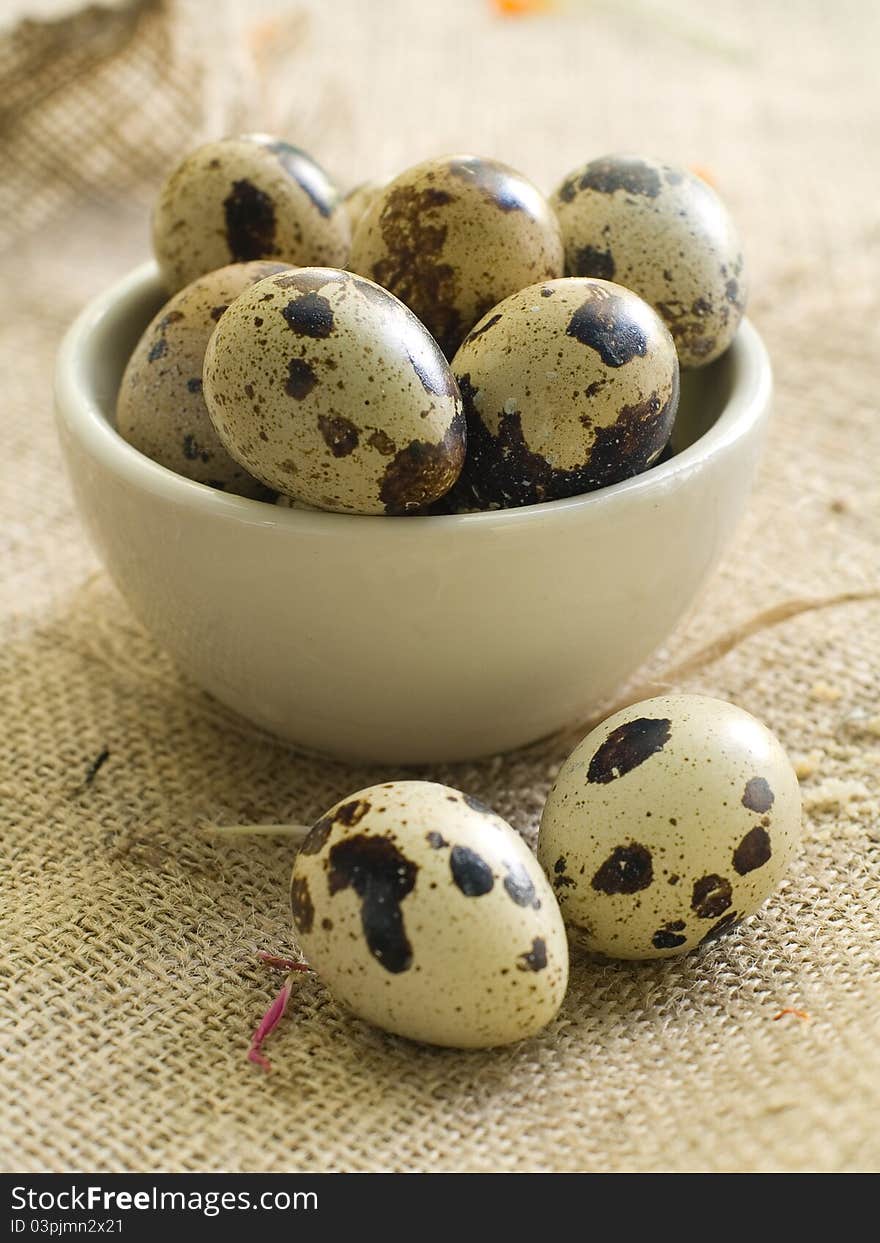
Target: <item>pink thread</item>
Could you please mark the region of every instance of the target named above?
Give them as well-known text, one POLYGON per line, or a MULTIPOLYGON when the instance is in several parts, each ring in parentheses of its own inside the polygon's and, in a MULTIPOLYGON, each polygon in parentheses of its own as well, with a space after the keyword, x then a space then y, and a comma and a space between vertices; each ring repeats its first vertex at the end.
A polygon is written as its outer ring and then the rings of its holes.
POLYGON ((284 1014, 292 992, 295 973, 311 971, 307 963, 275 956, 259 950, 256 957, 265 965, 286 970, 288 975, 282 988, 270 1006, 253 1035, 247 1059, 267 1072, 271 1071, 271 1064, 262 1052, 262 1046, 280 1022, 284 1014))
POLYGON ((258 1065, 266 1072, 271 1071, 271 1064, 261 1051, 264 1042, 277 1026, 283 1016, 292 992, 293 978, 292 973, 286 980, 283 986, 264 1016, 253 1036, 248 1054, 248 1060, 258 1065))

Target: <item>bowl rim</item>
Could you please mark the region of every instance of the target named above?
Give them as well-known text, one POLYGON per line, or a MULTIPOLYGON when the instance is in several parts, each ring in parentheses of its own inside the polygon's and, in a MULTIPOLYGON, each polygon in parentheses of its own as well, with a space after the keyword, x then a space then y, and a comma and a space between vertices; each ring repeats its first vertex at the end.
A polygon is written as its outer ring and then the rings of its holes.
POLYGON ((762 419, 772 395, 772 374, 768 354, 759 333, 747 318, 743 318, 728 352, 734 368, 731 395, 713 425, 681 453, 631 478, 588 493, 526 506, 450 515, 381 516, 290 508, 228 493, 182 476, 149 458, 124 440, 102 411, 91 367, 95 337, 130 301, 153 289, 160 294, 158 267, 152 259, 137 266, 87 303, 67 330, 59 348, 55 376, 56 416, 70 434, 111 472, 137 488, 157 495, 162 499, 249 524, 273 525, 317 533, 355 523, 366 531, 365 519, 381 518, 381 531, 412 530, 415 521, 419 531, 451 534, 473 528, 508 527, 516 523, 561 518, 661 489, 677 476, 686 475, 731 444, 744 438, 762 419))

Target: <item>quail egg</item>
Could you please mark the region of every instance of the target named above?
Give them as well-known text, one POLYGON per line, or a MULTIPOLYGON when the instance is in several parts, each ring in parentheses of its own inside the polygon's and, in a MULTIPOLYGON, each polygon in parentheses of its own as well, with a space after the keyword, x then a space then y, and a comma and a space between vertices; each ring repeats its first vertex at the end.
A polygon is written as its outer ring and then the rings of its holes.
POLYGON ((428 332, 401 302, 371 281, 337 269, 302 268, 269 278, 246 290, 224 314, 208 346, 204 368, 205 395, 213 424, 230 454, 261 482, 305 504, 338 512, 397 515, 415 512, 444 494, 458 478, 465 452, 465 423, 458 389, 449 366, 428 332))
POLYGON ((616 713, 589 734, 566 760, 548 797, 539 832, 538 857, 555 890, 565 919, 584 930, 586 946, 611 957, 639 959, 669 956, 685 952, 712 938, 755 911, 779 884, 799 846, 802 807, 796 774, 779 741, 761 722, 732 704, 699 695, 671 695, 644 701, 616 713))
POLYGON ((203 395, 202 369, 206 345, 226 307, 247 287, 271 274, 289 270, 288 265, 263 261, 228 266, 202 276, 172 297, 151 321, 132 354, 123 376, 117 400, 117 429, 126 440, 145 455, 178 474, 233 493, 254 498, 265 498, 267 489, 227 453, 211 422, 203 395))
POLYGON ((567 176, 553 198, 564 238, 566 271, 568 275, 597 277, 617 282, 635 291, 658 311, 673 334, 682 367, 701 367, 719 357, 730 346, 745 309, 746 289, 741 248, 734 224, 722 200, 704 180, 688 170, 638 156, 611 155, 590 162, 567 176))
POLYGON ((464 1048, 499 1046, 534 1035, 555 1016, 564 997, 568 974, 568 945, 557 902, 534 856, 514 829, 482 803, 450 787, 423 781, 395 781, 361 790, 336 805, 314 824, 295 861, 290 888, 293 918, 304 954, 335 997, 356 1014, 390 1032, 432 1044, 464 1048))
POLYGON ((646 469, 661 453, 668 440, 677 409, 679 390, 678 364, 672 338, 655 312, 639 296, 610 282, 580 278, 565 278, 525 288, 494 307, 471 331, 451 363, 462 394, 467 421, 468 451, 466 463, 452 499, 465 507, 471 502, 483 508, 517 506, 562 498, 610 484, 646 469))
POLYGON ((194 150, 174 169, 162 187, 153 212, 153 244, 163 283, 172 293, 204 273, 231 263, 270 258, 293 264, 346 264, 350 242, 350 226, 340 195, 321 168, 306 153, 289 144, 266 135, 252 134, 211 143, 194 150))
POLYGON ((349 267, 394 292, 422 320, 449 358, 478 318, 503 298, 530 283, 563 275, 563 252, 558 222, 546 199, 531 182, 511 168, 496 161, 465 155, 431 160, 407 170, 386 185, 370 205, 355 228, 349 267))

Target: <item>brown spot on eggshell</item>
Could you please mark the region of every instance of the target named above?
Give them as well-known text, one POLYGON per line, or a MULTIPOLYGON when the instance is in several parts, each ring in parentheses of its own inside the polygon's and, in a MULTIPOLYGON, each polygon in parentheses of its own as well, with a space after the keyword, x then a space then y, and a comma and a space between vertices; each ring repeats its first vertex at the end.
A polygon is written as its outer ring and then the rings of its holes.
POLYGON ((200 447, 194 436, 190 434, 183 438, 183 452, 185 457, 191 461, 200 460, 207 463, 210 459, 210 453, 200 447))
POLYGON ((649 163, 637 157, 612 156, 596 159, 589 164, 577 180, 577 190, 589 189, 604 194, 613 194, 622 190, 630 194, 656 198, 661 190, 660 172, 649 163))
POLYGON ((448 192, 438 188, 430 187, 424 191, 424 202, 426 206, 433 207, 438 207, 443 206, 453 201, 453 196, 448 192))
POLYGON ((438 831, 430 831, 425 835, 427 840, 432 849, 437 850, 447 847, 449 843, 438 831))
POLYGON ((484 815, 494 816, 493 809, 481 799, 467 792, 462 792, 461 797, 468 807, 484 815))
POLYGON ((285 390, 289 396, 301 401, 311 392, 317 382, 317 377, 313 369, 305 359, 299 358, 292 358, 288 365, 288 375, 285 385, 285 390))
POLYGON ((750 810, 760 814, 768 812, 773 804, 775 796, 767 780, 763 777, 752 777, 747 783, 741 800, 743 805, 750 810))
POLYGON ((460 333, 461 314, 455 305, 457 289, 454 269, 450 264, 437 262, 436 256, 442 251, 448 229, 433 216, 440 206, 433 188, 419 190, 406 185, 390 188, 378 223, 387 253, 372 264, 368 274, 380 285, 394 293, 427 325, 445 352, 455 343, 460 333))
POLYGON ((546 969, 548 961, 547 957, 546 944, 543 938, 534 938, 530 949, 518 956, 517 963, 518 970, 536 972, 546 969))
POLYGON ((223 202, 226 236, 230 254, 235 261, 244 262, 277 253, 275 244, 276 222, 275 208, 271 197, 247 179, 243 178, 232 183, 232 190, 223 202))
POLYGON ((309 292, 299 298, 292 299, 281 312, 290 329, 298 335, 318 339, 326 339, 334 330, 334 316, 328 299, 315 292, 309 292))
POLYGON ((450 488, 459 475, 465 454, 464 416, 459 411, 454 417, 448 430, 439 444, 416 440, 397 452, 385 471, 379 494, 388 515, 399 515, 413 512, 450 488))
POLYGON ((765 827, 758 825, 748 832, 744 837, 733 853, 733 866, 739 875, 745 875, 761 867, 769 861, 772 854, 770 837, 765 827))
POLYGON ((457 845, 452 848, 450 855, 450 869, 453 881, 460 891, 467 897, 480 897, 490 892, 494 885, 494 876, 492 870, 479 854, 468 847, 457 845))
POLYGON ((483 507, 495 506, 511 507, 542 503, 588 492, 639 473, 666 442, 670 412, 677 403, 677 386, 668 401, 662 405, 651 399, 636 406, 624 406, 615 425, 596 428, 588 462, 584 466, 571 469, 553 468, 544 456, 529 449, 523 430, 522 415, 517 411, 499 413, 497 434, 492 434, 476 410, 473 397, 475 391, 468 375, 458 377, 467 423, 467 452, 461 477, 451 500, 465 508, 474 502, 483 507))
POLYGON ((325 442, 335 458, 342 458, 353 452, 359 444, 359 429, 349 420, 342 416, 331 416, 318 415, 318 425, 325 442))
POLYGON ((686 926, 685 921, 681 920, 669 921, 652 935, 652 944, 654 948, 659 949, 675 948, 685 943, 688 938, 682 934, 686 926))
POLYGON ((573 202, 577 195, 579 178, 576 174, 565 179, 556 192, 556 196, 559 201, 566 204, 573 202))
POLYGON ((577 883, 574 878, 566 874, 567 866, 567 862, 565 858, 561 856, 555 862, 553 872, 551 879, 554 888, 558 890, 568 887, 575 888, 577 883))
POLYGON ((334 822, 339 823, 347 827, 355 827, 371 809, 370 801, 363 799, 353 799, 339 805, 334 814, 334 822))
POLYGON ((613 294, 603 299, 588 297, 572 316, 567 329, 567 334, 596 351, 607 367, 622 367, 638 355, 644 357, 647 352, 647 340, 642 326, 628 315, 622 300, 613 294))
POLYGON ((508 895, 518 906, 539 909, 541 904, 536 892, 535 885, 524 866, 520 864, 506 864, 507 872, 503 882, 503 888, 508 895))
POLYGON ((613 729, 591 758, 587 773, 587 782, 603 784, 624 776, 664 748, 671 735, 671 720, 664 718, 639 718, 625 722, 613 729))
POLYGON ((310 856, 320 853, 332 831, 336 818, 328 814, 318 819, 313 825, 300 846, 300 852, 310 856))
POLYGON ((594 488, 638 473, 653 459, 657 459, 668 440, 671 420, 669 413, 677 408, 679 397, 678 371, 675 371, 671 396, 663 403, 657 393, 653 393, 641 402, 622 406, 617 421, 613 424, 596 427, 589 465, 591 479, 595 480, 594 488))
POLYGON ((614 279, 616 269, 612 253, 609 248, 602 249, 592 245, 587 245, 578 249, 572 269, 572 274, 577 276, 598 278, 610 281, 614 279))
POLYGON ((396 446, 392 439, 381 429, 375 429, 367 438, 367 444, 374 448, 384 456, 391 456, 397 452, 396 446))
POLYGON ((304 877, 294 877, 291 884, 291 905, 294 922, 299 931, 307 934, 312 930, 315 912, 307 881, 304 877))
POLYGON ((649 849, 637 842, 616 847, 594 875, 591 881, 592 888, 608 895, 631 894, 641 891, 651 885, 653 878, 653 869, 652 856, 649 849))
POLYGON ((731 884, 727 879, 714 874, 701 876, 694 884, 692 893, 691 906, 698 918, 705 919, 719 916, 730 907, 732 900, 731 884))
POLYGON ((336 843, 329 851, 328 886, 330 897, 350 887, 361 900, 361 925, 369 951, 385 970, 397 975, 412 966, 413 950, 405 929, 401 904, 414 887, 419 868, 386 838, 357 835, 336 843))

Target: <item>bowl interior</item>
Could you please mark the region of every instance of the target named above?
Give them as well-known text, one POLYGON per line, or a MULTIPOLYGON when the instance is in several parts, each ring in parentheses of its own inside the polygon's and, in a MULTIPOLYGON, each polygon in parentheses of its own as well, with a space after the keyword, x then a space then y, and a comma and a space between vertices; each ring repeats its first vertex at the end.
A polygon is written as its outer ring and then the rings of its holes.
MULTIPOLYGON (((113 314, 104 316, 98 327, 93 352, 96 368, 93 395, 106 421, 115 428, 115 407, 119 384, 128 359, 146 326, 166 300, 155 278, 133 289, 131 298, 113 314)), ((735 376, 731 351, 712 364, 698 371, 682 371, 680 404, 672 436, 672 453, 679 454, 700 439, 715 423, 731 398, 735 376)))

